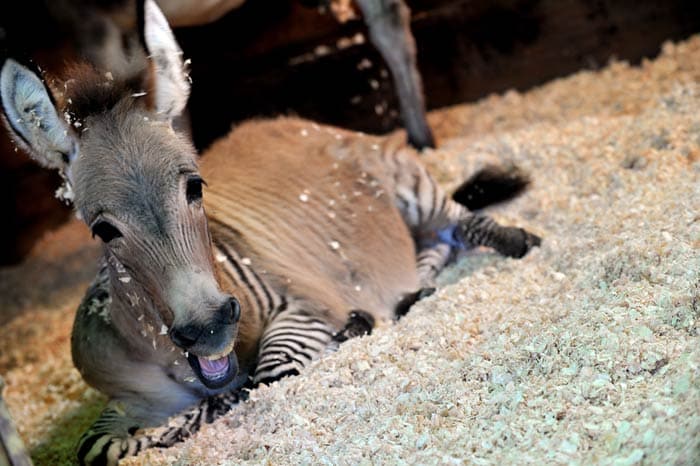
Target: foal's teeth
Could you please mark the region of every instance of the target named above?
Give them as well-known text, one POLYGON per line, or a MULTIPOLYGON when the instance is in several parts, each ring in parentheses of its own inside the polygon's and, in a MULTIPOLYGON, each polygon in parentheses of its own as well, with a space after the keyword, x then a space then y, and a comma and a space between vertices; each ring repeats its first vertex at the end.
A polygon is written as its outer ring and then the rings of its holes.
POLYGON ((232 352, 234 346, 234 342, 231 342, 223 351, 212 355, 207 356, 203 356, 203 358, 208 360, 213 361, 220 359, 226 356, 232 352))

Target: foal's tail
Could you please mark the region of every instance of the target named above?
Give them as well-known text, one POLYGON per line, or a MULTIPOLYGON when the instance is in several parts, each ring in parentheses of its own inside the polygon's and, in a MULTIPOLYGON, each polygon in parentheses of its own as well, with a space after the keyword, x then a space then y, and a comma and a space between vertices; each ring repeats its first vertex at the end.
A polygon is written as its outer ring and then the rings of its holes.
POLYGON ((493 165, 489 165, 475 173, 458 187, 451 196, 453 200, 472 211, 512 199, 523 193, 530 183, 530 178, 516 166, 502 167, 493 165))

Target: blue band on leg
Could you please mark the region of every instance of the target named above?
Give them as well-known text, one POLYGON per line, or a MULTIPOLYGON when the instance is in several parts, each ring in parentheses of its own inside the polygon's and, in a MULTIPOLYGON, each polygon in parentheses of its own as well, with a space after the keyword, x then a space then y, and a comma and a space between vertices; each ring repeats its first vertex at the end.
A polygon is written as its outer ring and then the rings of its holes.
POLYGON ((467 249, 464 243, 455 237, 455 231, 457 227, 456 225, 452 225, 448 227, 437 231, 437 237, 440 243, 448 244, 450 246, 454 248, 463 249, 467 249))

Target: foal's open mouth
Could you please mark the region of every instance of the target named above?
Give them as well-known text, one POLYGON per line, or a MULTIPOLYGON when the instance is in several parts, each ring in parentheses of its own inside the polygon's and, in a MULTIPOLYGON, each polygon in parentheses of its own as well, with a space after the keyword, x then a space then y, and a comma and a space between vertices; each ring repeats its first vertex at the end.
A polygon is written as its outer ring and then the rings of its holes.
POLYGON ((222 352, 208 356, 198 356, 190 352, 187 356, 188 361, 193 370, 202 383, 207 387, 213 389, 222 388, 233 380, 237 374, 238 370, 237 358, 233 352, 233 343, 222 352))

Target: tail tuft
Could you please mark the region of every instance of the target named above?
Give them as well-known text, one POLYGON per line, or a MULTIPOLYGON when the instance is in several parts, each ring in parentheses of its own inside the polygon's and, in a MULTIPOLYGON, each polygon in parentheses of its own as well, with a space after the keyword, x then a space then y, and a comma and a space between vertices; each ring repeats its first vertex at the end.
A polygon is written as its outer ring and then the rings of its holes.
POLYGON ((530 182, 530 178, 516 166, 504 167, 489 165, 477 172, 459 186, 452 196, 453 200, 472 211, 515 198, 527 188, 530 182))

